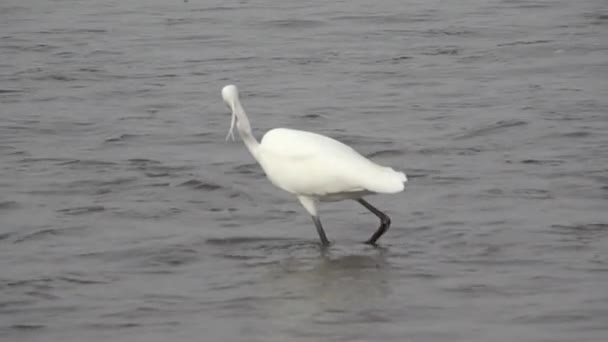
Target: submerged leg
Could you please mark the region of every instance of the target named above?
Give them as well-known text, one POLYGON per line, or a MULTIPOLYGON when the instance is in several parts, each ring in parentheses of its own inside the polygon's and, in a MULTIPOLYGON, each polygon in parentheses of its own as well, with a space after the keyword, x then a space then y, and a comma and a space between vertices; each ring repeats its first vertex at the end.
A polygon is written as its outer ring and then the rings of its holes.
POLYGON ((312 216, 312 218, 319 236, 321 241, 322 246, 328 246, 330 243, 326 236, 320 220, 318 216, 312 216))
POLYGON ((384 213, 370 204, 370 203, 361 198, 356 200, 367 209, 377 216, 380 219, 381 223, 380 227, 377 230, 370 238, 366 243, 371 244, 375 244, 378 239, 389 229, 391 222, 390 218, 384 213))
POLYGON ((321 241, 322 246, 327 246, 330 244, 327 238, 323 228, 316 209, 315 199, 310 197, 304 196, 298 196, 298 199, 303 206, 308 211, 312 218, 321 241))

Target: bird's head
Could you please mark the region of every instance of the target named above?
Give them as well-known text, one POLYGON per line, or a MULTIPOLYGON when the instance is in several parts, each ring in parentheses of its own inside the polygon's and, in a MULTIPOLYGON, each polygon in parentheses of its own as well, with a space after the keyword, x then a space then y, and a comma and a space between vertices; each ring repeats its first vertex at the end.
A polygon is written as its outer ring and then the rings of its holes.
POLYGON ((238 101, 238 88, 234 85, 225 85, 222 90, 222 95, 223 101, 227 104, 231 111, 231 122, 230 126, 229 131, 226 137, 226 140, 232 139, 233 141, 235 140, 233 131, 237 120, 236 115, 236 108, 238 101))
POLYGON ((238 99, 238 90, 236 86, 234 85, 227 85, 223 87, 222 92, 222 97, 224 101, 231 109, 234 107, 235 103, 238 99))

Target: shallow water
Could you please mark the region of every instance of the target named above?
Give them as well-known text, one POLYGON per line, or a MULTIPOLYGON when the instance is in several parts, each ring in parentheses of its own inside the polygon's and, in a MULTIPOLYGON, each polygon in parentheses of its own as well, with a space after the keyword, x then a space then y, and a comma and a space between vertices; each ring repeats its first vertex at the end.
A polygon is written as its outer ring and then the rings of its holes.
POLYGON ((209 1, 48 2, 11 0, 0 3, 0 335, 6 341, 603 341, 608 337, 608 169, 608 48, 608 13, 604 1, 470 1, 454 4, 441 1, 328 2, 300 3, 209 1), (226 83, 237 83, 258 137, 269 128, 284 126, 316 131, 340 139, 379 162, 405 171, 411 180, 404 194, 368 198, 391 216, 394 224, 377 248, 361 244, 376 229, 377 219, 354 202, 329 203, 320 208, 327 233, 334 245, 321 252, 314 227, 295 199, 271 186, 241 143, 224 143, 230 117, 218 94, 226 83))

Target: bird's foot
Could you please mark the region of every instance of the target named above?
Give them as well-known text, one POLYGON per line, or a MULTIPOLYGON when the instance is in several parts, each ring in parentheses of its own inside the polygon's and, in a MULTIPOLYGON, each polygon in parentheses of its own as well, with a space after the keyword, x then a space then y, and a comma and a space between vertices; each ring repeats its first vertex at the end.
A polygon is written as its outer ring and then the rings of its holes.
POLYGON ((331 242, 329 241, 323 241, 318 245, 323 249, 325 249, 330 247, 331 246, 331 242))
POLYGON ((363 242, 365 244, 376 247, 378 246, 376 242, 377 241, 373 241, 370 239, 371 240, 367 240, 363 242))

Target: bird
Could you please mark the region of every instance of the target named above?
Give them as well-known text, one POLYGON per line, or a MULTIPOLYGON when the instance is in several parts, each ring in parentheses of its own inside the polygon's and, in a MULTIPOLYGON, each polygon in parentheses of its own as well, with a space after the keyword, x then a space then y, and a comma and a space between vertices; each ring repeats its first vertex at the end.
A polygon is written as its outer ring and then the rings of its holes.
POLYGON ((234 139, 234 127, 252 156, 257 161, 272 184, 281 189, 296 196, 300 203, 310 215, 317 231, 322 246, 330 245, 319 216, 317 206, 319 202, 331 202, 345 200, 355 200, 380 219, 380 226, 365 243, 375 245, 378 239, 390 228, 391 218, 362 197, 375 194, 392 194, 404 191, 407 178, 405 173, 375 163, 345 144, 327 136, 311 132, 287 128, 274 128, 265 133, 260 142, 254 137, 248 117, 240 101, 238 88, 231 84, 223 87, 221 92, 224 103, 228 106, 231 112, 231 121, 226 140, 234 139))

